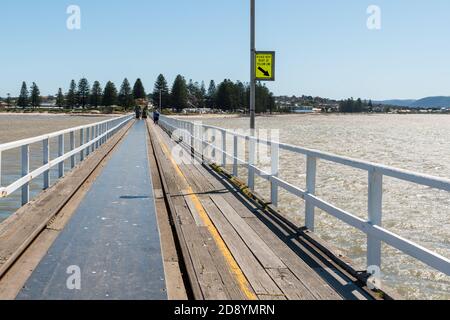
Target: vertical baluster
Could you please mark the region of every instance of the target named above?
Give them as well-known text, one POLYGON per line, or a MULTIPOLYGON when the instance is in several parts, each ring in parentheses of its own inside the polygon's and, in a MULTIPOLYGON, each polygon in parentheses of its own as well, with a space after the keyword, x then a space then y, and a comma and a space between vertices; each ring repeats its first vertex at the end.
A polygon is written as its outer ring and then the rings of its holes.
MULTIPOLYGON (((95 126, 92 126, 91 129, 91 134, 90 141, 93 142, 93 141, 95 137, 95 126)), ((91 152, 94 152, 95 150, 95 143, 92 143, 91 145, 91 152)))
MULTIPOLYGON (((307 194, 315 195, 316 189, 316 180, 317 162, 317 158, 307 155, 307 165, 306 190, 307 194)), ((310 231, 315 231, 315 207, 313 203, 306 197, 305 202, 305 210, 306 212, 305 216, 306 226, 310 231)))
MULTIPOLYGON (((47 165, 49 163, 50 159, 50 148, 49 139, 45 139, 44 141, 43 139, 43 165, 47 165)), ((43 189, 45 190, 49 188, 50 184, 50 168, 44 172, 43 175, 43 189)))
POLYGON ((204 124, 200 124, 200 129, 201 147, 201 151, 202 163, 204 163, 205 157, 205 131, 203 125, 204 124))
POLYGON ((248 186, 253 192, 255 189, 255 172, 254 168, 256 156, 256 143, 254 135, 250 136, 248 142, 248 146, 249 150, 248 151, 249 155, 248 168, 248 186))
POLYGON ((106 134, 105 136, 106 132, 106 124, 105 122, 102 126, 102 136, 103 134, 102 142, 102 146, 106 141, 106 134))
MULTIPOLYGON (((96 128, 96 139, 98 139, 100 136, 100 125, 97 125, 96 128)), ((100 141, 98 140, 97 140, 96 145, 96 149, 98 149, 100 145, 100 141)))
MULTIPOLYGON (((80 132, 80 147, 84 145, 85 141, 84 143, 85 136, 84 138, 84 129, 81 129, 80 132)), ((80 151, 80 161, 83 161, 84 160, 84 156, 85 152, 84 149, 80 151)))
POLYGON ((226 153, 227 147, 227 135, 225 130, 223 130, 222 133, 222 167, 225 167, 227 162, 227 157, 226 153))
MULTIPOLYGON (((382 197, 383 175, 374 169, 369 172, 369 179, 368 202, 368 213, 369 223, 373 225, 382 226, 382 197)), ((368 235, 367 240, 367 261, 368 269, 381 268, 381 241, 370 235, 368 235)))
POLYGON ((238 177, 238 155, 239 157, 238 150, 238 137, 237 135, 233 135, 233 176, 238 177))
MULTIPOLYGON (((279 145, 277 142, 273 141, 271 144, 271 174, 274 178, 279 176, 279 145)), ((278 194, 279 190, 278 183, 273 181, 272 180, 270 184, 271 186, 271 200, 272 204, 276 207, 278 206, 278 194)))
MULTIPOLYGON (((89 127, 87 128, 86 129, 86 133, 85 142, 86 144, 90 142, 90 127, 89 127)), ((91 147, 89 145, 86 149, 86 156, 89 156, 91 147)))
MULTIPOLYGON (((64 135, 60 135, 58 138, 58 157, 62 157, 64 154, 64 135)), ((64 176, 64 161, 63 161, 58 164, 58 177, 61 178, 64 176)))
MULTIPOLYGON (((73 130, 71 133, 70 131, 70 151, 73 151, 75 148, 75 134, 73 130)), ((72 170, 75 166, 76 159, 74 154, 72 157, 71 155, 71 168, 72 170)))
POLYGON ((190 134, 190 138, 191 152, 191 156, 193 162, 195 158, 195 123, 191 123, 189 124, 190 134))
POLYGON ((217 135, 216 129, 212 129, 211 132, 212 132, 211 151, 211 158, 213 163, 216 163, 216 149, 217 145, 216 140, 216 133, 217 135))
MULTIPOLYGON (((28 176, 30 167, 29 164, 29 145, 23 145, 21 149, 21 171, 22 177, 28 176)), ((29 182, 28 182, 23 185, 21 190, 22 200, 22 206, 27 204, 29 201, 29 182)))

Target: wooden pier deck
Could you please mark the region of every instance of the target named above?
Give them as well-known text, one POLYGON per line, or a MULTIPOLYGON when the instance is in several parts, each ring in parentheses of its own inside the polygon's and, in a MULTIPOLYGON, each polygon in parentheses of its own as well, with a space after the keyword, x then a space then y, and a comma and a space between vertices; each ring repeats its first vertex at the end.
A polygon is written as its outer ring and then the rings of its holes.
POLYGON ((159 127, 149 122, 137 121, 124 128, 114 139, 87 158, 86 162, 0 225, 0 239, 3 244, 0 250, 0 299, 137 299, 256 300, 364 300, 378 298, 363 283, 329 255, 319 241, 246 196, 226 175, 201 162, 192 161, 191 155, 185 152, 185 157, 174 156, 180 147, 159 127), (82 290, 74 291, 66 287, 67 266, 79 266, 82 272, 82 290))
POLYGON ((167 134, 158 127, 149 123, 149 131, 164 190, 159 192, 166 195, 180 243, 191 286, 196 299, 309 300, 373 299, 372 295, 355 284, 357 280, 342 270, 326 256, 310 241, 298 232, 245 197, 233 184, 210 168, 198 162, 192 162, 190 156, 174 158, 172 150, 178 146, 167 134))

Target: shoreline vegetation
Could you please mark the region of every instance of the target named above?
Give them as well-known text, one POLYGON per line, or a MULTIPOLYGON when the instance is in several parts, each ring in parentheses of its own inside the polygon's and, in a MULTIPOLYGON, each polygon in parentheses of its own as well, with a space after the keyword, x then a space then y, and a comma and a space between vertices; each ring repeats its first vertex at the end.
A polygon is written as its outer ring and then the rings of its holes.
MULTIPOLYGON (((72 80, 66 93, 60 87, 55 95, 42 96, 38 86, 34 81, 29 90, 26 81, 22 83, 19 97, 13 97, 8 93, 6 98, 0 98, 0 112, 15 112, 19 114, 38 114, 42 113, 79 115, 84 114, 120 114, 131 113, 137 108, 159 109, 163 114, 170 115, 235 114, 245 116, 249 114, 250 88, 248 83, 226 79, 216 85, 215 81, 211 80, 208 87, 202 82, 187 81, 181 74, 176 77, 170 89, 167 80, 161 73, 155 81, 152 93, 147 94, 141 79, 137 79, 132 86, 126 77, 118 90, 112 81, 108 81, 104 87, 96 80, 91 87, 87 79, 83 78, 78 81, 72 80)), ((263 116, 281 114, 400 114, 434 113, 450 114, 450 107, 436 108, 412 108, 387 105, 369 100, 356 99, 352 98, 339 100, 308 96, 275 96, 264 84, 256 83, 256 113, 263 116)))

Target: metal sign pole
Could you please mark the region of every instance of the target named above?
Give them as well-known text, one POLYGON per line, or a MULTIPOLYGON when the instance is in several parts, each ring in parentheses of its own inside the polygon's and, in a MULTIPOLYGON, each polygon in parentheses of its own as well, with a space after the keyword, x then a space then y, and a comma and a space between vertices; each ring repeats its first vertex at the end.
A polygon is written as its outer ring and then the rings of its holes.
POLYGON ((251 49, 251 67, 250 90, 250 124, 251 134, 254 135, 254 131, 256 127, 255 120, 255 112, 256 84, 255 58, 256 51, 255 24, 255 0, 250 0, 251 4, 251 39, 250 43, 251 49))

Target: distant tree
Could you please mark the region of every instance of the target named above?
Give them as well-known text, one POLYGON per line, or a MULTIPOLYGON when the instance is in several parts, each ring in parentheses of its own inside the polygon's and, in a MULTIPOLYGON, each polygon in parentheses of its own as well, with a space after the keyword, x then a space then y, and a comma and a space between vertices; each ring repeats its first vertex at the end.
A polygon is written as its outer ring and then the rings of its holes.
POLYGON ((354 113, 361 113, 363 110, 363 104, 361 99, 359 97, 355 103, 353 110, 354 113))
POLYGON ((123 108, 127 110, 132 109, 134 103, 132 91, 129 81, 125 78, 121 86, 118 98, 119 105, 123 107, 123 108))
POLYGON ((214 80, 211 80, 209 86, 206 97, 206 106, 209 108, 214 108, 216 104, 216 98, 217 90, 216 85, 214 80))
POLYGON ((248 96, 246 88, 244 84, 240 82, 234 83, 231 80, 227 79, 218 85, 215 100, 218 107, 225 111, 235 111, 239 109, 244 108, 247 104, 246 100, 248 96))
POLYGON ((12 103, 11 98, 11 97, 10 93, 7 94, 6 103, 8 108, 10 108, 12 103))
POLYGON ((249 103, 249 94, 247 94, 247 88, 244 83, 243 83, 239 81, 236 84, 237 97, 236 98, 237 100, 237 104, 236 108, 244 110, 248 107, 249 103))
POLYGON ((112 106, 117 104, 117 90, 114 84, 110 80, 106 85, 104 90, 103 97, 103 106, 108 106, 106 107, 112 106))
POLYGON ((197 103, 200 108, 205 108, 206 106, 206 102, 207 94, 205 84, 203 80, 202 82, 198 90, 197 89, 196 97, 197 103))
POLYGON ((29 95, 27 87, 26 82, 23 82, 22 85, 19 97, 17 102, 17 106, 24 108, 26 108, 29 104, 29 95))
POLYGON ((81 106, 84 110, 89 101, 90 87, 88 80, 86 78, 82 78, 79 82, 78 85, 78 89, 77 94, 78 104, 81 105, 81 106))
POLYGON ((33 82, 31 88, 31 106, 34 108, 36 108, 40 106, 41 104, 41 100, 40 91, 36 83, 33 82))
POLYGON ((255 103, 256 105, 256 112, 259 113, 267 113, 272 108, 273 110, 274 100, 273 96, 267 87, 258 83, 256 87, 256 99, 255 103))
POLYGON ((176 109, 178 113, 179 112, 188 107, 188 91, 186 83, 186 80, 180 75, 178 75, 175 80, 172 87, 171 94, 171 101, 172 107, 176 109))
POLYGON ((146 99, 147 97, 144 86, 143 85, 141 79, 138 78, 135 83, 133 89, 133 95, 134 99, 146 99))
POLYGON ((77 86, 75 80, 72 80, 70 84, 69 90, 66 95, 66 99, 67 107, 69 108, 73 108, 77 106, 77 86))
POLYGON ((65 99, 64 95, 62 91, 62 88, 59 88, 56 99, 56 106, 61 109, 64 108, 65 104, 65 99))
POLYGON ((97 81, 96 80, 93 84, 90 95, 90 105, 93 107, 98 108, 102 103, 102 89, 100 83, 97 81))
POLYGON ((226 79, 218 85, 217 89, 217 93, 216 97, 217 107, 225 111, 228 111, 232 109, 233 101, 232 102, 233 96, 233 83, 229 80, 226 79))
POLYGON ((152 95, 152 100, 154 105, 159 107, 160 105, 160 97, 161 99, 161 106, 163 109, 168 107, 170 102, 170 95, 168 85, 164 75, 160 74, 157 78, 152 95))

